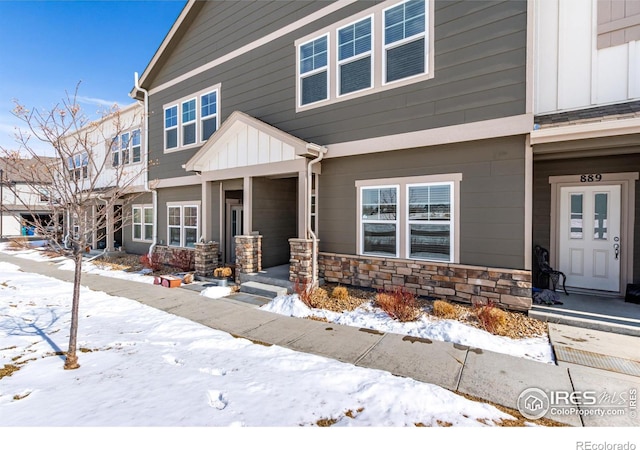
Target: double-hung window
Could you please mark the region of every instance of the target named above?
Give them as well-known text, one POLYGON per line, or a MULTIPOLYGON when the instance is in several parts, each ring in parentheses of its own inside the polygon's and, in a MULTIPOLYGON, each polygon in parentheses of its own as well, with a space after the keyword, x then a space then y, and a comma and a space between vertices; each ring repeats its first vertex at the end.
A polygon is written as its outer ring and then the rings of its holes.
POLYGON ((119 136, 115 136, 112 140, 111 144, 112 166, 115 167, 119 166, 120 162, 120 138, 119 136))
POLYGON ((165 131, 165 149, 172 149, 178 147, 178 106, 174 105, 165 109, 164 125, 165 131))
POLYGON ((417 75, 422 74, 426 71, 426 19, 425 0, 409 0, 384 11, 384 49, 385 71, 385 82, 387 83, 417 75))
POLYGON ((362 20, 339 29, 337 30, 338 60, 338 95, 342 95, 366 89, 372 87, 372 18, 368 17, 362 20))
POLYGON ((121 139, 121 159, 120 163, 123 164, 128 164, 129 162, 129 153, 130 137, 130 133, 127 132, 122 134, 121 139))
POLYGON ((452 249, 452 199, 453 183, 438 183, 434 184, 419 184, 407 186, 408 216, 408 246, 407 253, 409 258, 445 261, 451 261, 452 249))
POLYGON ((296 69, 296 109, 301 111, 380 92, 428 80, 434 76, 433 69, 432 14, 434 0, 386 0, 299 39, 295 41, 297 62, 296 69))
POLYGON ((132 162, 135 163, 141 162, 141 133, 140 129, 132 131, 131 140, 132 162))
POLYGON ((329 87, 328 80, 328 36, 325 35, 304 44, 299 47, 299 57, 300 97, 302 106, 327 99, 329 87))
POLYGON ((201 134, 202 132, 201 140, 205 141, 217 130, 217 91, 212 91, 201 96, 201 134))
POLYGON ((71 177, 77 180, 84 179, 88 178, 88 168, 89 162, 88 153, 81 153, 83 154, 78 154, 67 159, 67 166, 71 177))
POLYGON ((367 180, 355 181, 358 192, 358 234, 359 238, 358 253, 364 255, 449 262, 456 262, 459 257, 456 242, 459 226, 458 199, 462 174, 443 174, 376 180, 367 180))
POLYGON ((135 205, 132 209, 132 236, 133 240, 151 241, 153 234, 153 207, 144 205, 135 205))
POLYGON ((194 247, 198 237, 198 223, 199 205, 185 204, 183 205, 168 205, 168 242, 169 246, 182 247, 194 247))
POLYGON ((398 209, 398 186, 382 186, 378 187, 362 187, 361 192, 361 253, 365 254, 394 257, 398 257, 399 232, 398 209))
POLYGON ((197 136, 196 131, 196 99, 192 99, 182 103, 182 145, 185 146, 196 143, 197 136))
POLYGON ((164 105, 164 151, 173 151, 192 147, 207 141, 219 127, 220 109, 220 84, 176 100, 169 104, 164 105))

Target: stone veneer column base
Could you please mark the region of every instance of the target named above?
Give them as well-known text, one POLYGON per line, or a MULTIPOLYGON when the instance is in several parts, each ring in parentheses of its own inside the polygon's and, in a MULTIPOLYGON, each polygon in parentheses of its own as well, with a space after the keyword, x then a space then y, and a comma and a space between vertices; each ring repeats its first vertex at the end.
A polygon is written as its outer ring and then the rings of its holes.
POLYGON ((197 275, 205 277, 205 276, 212 277, 214 269, 218 267, 218 263, 219 243, 211 241, 207 243, 195 243, 195 270, 197 275))
POLYGON ((262 253, 261 246, 262 236, 257 235, 241 236, 236 236, 235 241, 236 247, 235 251, 236 255, 236 266, 235 275, 236 283, 240 283, 240 273, 255 273, 262 270, 262 253))
MULTIPOLYGON (((289 239, 290 249, 290 260, 289 279, 291 282, 298 283, 301 285, 307 285, 313 282, 313 240, 307 239, 292 238, 289 239)), ((316 276, 318 269, 316 265, 316 276)))
POLYGON ((486 303, 490 301, 499 306, 508 309, 525 311, 531 309, 532 301, 532 292, 531 271, 523 270, 494 268, 422 261, 327 253, 320 253, 318 257, 319 273, 325 281, 384 290, 402 288, 417 295, 468 303, 486 303))

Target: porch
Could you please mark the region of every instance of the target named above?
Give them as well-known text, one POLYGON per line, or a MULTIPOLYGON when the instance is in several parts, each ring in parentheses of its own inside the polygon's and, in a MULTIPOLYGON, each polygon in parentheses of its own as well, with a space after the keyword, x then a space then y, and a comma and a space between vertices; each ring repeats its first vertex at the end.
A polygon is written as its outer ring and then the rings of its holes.
POLYGON ((528 316, 550 323, 555 323, 602 331, 613 332, 620 334, 635 336, 640 336, 640 304, 625 302, 624 298, 616 297, 610 297, 602 295, 571 292, 567 295, 560 294, 561 304, 550 306, 533 304, 528 316))

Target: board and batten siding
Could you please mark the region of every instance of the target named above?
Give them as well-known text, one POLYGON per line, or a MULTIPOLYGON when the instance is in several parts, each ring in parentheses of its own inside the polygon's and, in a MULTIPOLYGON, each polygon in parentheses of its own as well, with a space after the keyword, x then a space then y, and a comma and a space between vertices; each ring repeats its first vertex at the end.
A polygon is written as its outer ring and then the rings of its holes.
MULTIPOLYGON (((199 148, 163 154, 163 105, 220 83, 221 123, 234 111, 239 110, 304 140, 324 145, 512 116, 526 113, 526 47, 527 1, 456 1, 438 0, 434 6, 434 36, 435 60, 432 79, 296 113, 296 56, 295 41, 371 6, 377 2, 356 2, 324 18, 150 96, 150 146, 152 159, 159 161, 151 169, 152 178, 168 178, 187 175, 181 167, 199 148)), ((203 28, 197 34, 189 29, 175 46, 149 89, 234 49, 231 41, 220 54, 213 50, 206 56, 194 47, 211 46, 212 39, 201 34, 213 34, 224 25, 217 23, 225 17, 214 14, 217 2, 206 2, 193 24, 207 17, 209 29, 203 28), (189 48, 199 64, 186 61, 180 48, 189 48)), ((305 8, 284 2, 280 7, 269 2, 226 2, 229 9, 244 5, 257 20, 245 30, 237 30, 235 49, 243 42, 242 33, 246 33, 254 40, 271 31, 274 22, 281 26, 285 22, 273 19, 289 8, 305 8)), ((295 21, 295 14, 287 20, 295 21)))
POLYGON ((460 264, 523 269, 525 265, 524 258, 525 137, 512 137, 473 142, 402 150, 378 154, 323 160, 320 188, 319 211, 320 252, 356 254, 357 210, 357 195, 356 180, 418 176, 451 173, 462 173, 460 200, 460 264))

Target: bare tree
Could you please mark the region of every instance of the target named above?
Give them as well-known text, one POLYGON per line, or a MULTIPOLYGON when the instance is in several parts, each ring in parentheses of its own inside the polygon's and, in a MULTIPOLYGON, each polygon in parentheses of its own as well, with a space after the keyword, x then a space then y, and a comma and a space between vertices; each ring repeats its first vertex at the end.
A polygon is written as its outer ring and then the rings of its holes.
POLYGON ((78 104, 78 84, 72 96, 68 92, 60 103, 49 110, 29 110, 16 101, 13 114, 25 124, 25 130, 16 130, 17 151, 1 148, 8 173, 19 174, 21 179, 19 183, 6 178, 3 187, 16 190, 16 186, 25 186, 48 200, 49 214, 41 214, 42 206, 33 201, 36 196, 13 192, 26 211, 31 212, 26 225, 33 228, 36 234, 46 239, 51 247, 73 259, 75 266, 69 343, 64 366, 65 370, 79 368, 77 353, 78 314, 83 257, 90 247, 96 248, 103 242, 109 243, 112 233, 128 223, 131 209, 127 207, 140 192, 146 166, 139 148, 132 147, 132 139, 140 139, 140 117, 125 121, 120 109, 116 106, 102 113, 99 120, 89 120, 78 104), (33 146, 34 140, 50 145, 55 157, 43 157, 33 146))

